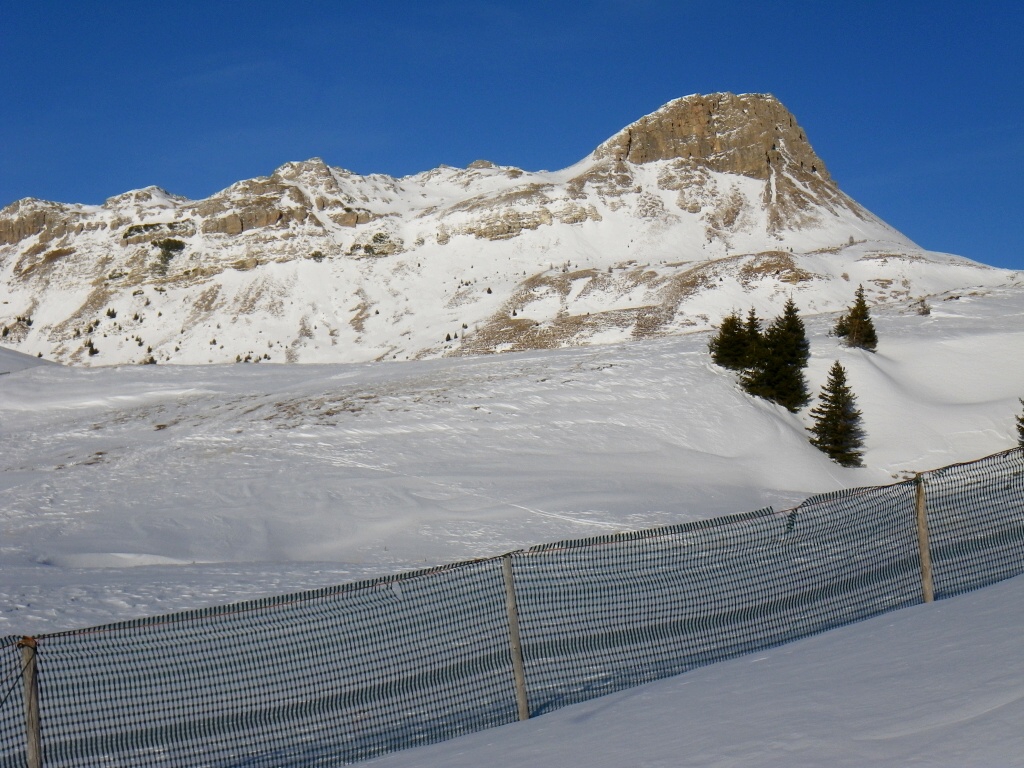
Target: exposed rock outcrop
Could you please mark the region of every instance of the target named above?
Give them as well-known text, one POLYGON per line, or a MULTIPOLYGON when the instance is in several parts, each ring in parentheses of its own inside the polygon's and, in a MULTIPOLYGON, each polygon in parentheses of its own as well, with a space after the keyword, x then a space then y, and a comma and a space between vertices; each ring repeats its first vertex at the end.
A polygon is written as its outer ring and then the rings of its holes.
POLYGON ((793 116, 775 97, 768 94, 738 94, 724 93, 705 96, 695 95, 675 100, 627 127, 598 147, 596 156, 642 164, 660 160, 687 159, 717 172, 734 173, 760 179, 768 179, 773 164, 777 167, 783 164, 807 178, 831 179, 823 161, 814 152, 793 116))
POLYGON ((69 227, 66 218, 68 207, 60 204, 43 201, 32 198, 25 198, 9 205, 0 211, 0 245, 11 245, 19 243, 28 238, 45 232, 49 234, 48 240, 65 235, 69 227))
MULTIPOLYGON (((598 158, 641 165, 659 161, 674 161, 676 172, 684 180, 669 184, 681 190, 680 209, 694 212, 695 203, 686 193, 694 189, 693 181, 701 169, 744 176, 764 182, 762 203, 768 214, 770 233, 775 234, 786 228, 799 228, 814 224, 818 219, 816 205, 832 212, 841 207, 859 216, 865 215, 861 208, 838 189, 821 158, 814 152, 803 130, 789 111, 772 94, 724 94, 694 95, 676 100, 627 127, 600 145, 594 154, 598 158)), ((731 229, 730 219, 735 220, 736 202, 727 200, 709 223, 710 235, 731 229)))

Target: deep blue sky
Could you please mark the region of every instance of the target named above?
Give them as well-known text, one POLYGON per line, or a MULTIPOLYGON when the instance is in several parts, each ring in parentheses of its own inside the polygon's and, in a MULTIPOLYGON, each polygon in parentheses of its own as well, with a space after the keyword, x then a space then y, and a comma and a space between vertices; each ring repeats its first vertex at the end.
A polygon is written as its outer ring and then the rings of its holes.
POLYGON ((0 10, 0 207, 26 195, 65 202, 99 203, 113 194, 152 184, 192 198, 204 197, 238 180, 267 174, 286 161, 317 157, 359 173, 411 174, 443 163, 462 167, 478 157, 531 170, 560 168, 575 162, 618 129, 674 98, 696 92, 773 92, 794 113, 843 190, 923 246, 967 256, 989 264, 1024 269, 1024 193, 1024 7, 1016 2, 778 2, 658 0, 578 0, 574 2, 265 2, 5 2, 0 10))

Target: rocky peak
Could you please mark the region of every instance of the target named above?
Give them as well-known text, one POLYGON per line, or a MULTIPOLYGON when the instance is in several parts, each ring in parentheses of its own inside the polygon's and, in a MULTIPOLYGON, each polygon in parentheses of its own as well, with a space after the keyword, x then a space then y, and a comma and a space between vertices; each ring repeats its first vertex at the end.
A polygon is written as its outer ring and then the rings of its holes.
POLYGON ((23 198, 0 210, 0 245, 14 244, 49 229, 59 228, 66 216, 75 207, 53 202, 45 201, 34 198, 23 198))
POLYGON ((773 167, 785 166, 788 172, 803 180, 831 181, 824 163, 814 152, 792 114, 773 95, 719 93, 708 95, 693 95, 675 100, 623 129, 597 148, 594 156, 640 164, 663 160, 681 159, 693 161, 714 171, 739 174, 767 180, 773 167))
POLYGON ((331 168, 318 156, 305 161, 291 162, 285 163, 274 171, 271 178, 300 182, 315 185, 319 184, 336 185, 336 181, 331 168))
POLYGON ((157 186, 149 186, 142 189, 134 190, 108 198, 104 203, 104 207, 109 209, 120 208, 140 208, 169 207, 188 202, 187 198, 170 193, 157 186))

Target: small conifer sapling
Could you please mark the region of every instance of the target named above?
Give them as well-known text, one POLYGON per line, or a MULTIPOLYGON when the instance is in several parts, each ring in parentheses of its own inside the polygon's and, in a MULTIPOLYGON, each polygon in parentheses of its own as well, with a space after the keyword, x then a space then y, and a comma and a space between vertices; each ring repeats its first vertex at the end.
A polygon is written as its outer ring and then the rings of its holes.
POLYGON ((854 303, 847 313, 838 319, 833 329, 834 335, 844 338, 846 346, 862 348, 873 352, 877 346, 877 336, 864 295, 864 290, 862 285, 856 289, 854 303))

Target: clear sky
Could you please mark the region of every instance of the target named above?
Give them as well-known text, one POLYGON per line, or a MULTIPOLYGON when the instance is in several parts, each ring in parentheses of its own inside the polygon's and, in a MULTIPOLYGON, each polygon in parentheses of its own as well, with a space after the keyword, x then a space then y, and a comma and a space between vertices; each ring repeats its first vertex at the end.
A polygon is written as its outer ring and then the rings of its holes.
POLYGON ((794 113, 843 190, 924 247, 964 255, 989 264, 1024 269, 1024 4, 1016 2, 814 1, 806 2, 647 0, 368 2, 282 0, 146 2, 1 1, 0 6, 0 207, 27 195, 62 202, 98 203, 115 194, 153 184, 192 198, 202 198, 238 180, 268 174, 285 161, 314 157, 359 173, 411 174, 443 163, 460 167, 480 158, 533 170, 562 168, 582 158, 606 137, 675 97, 719 91, 773 93, 794 113))

